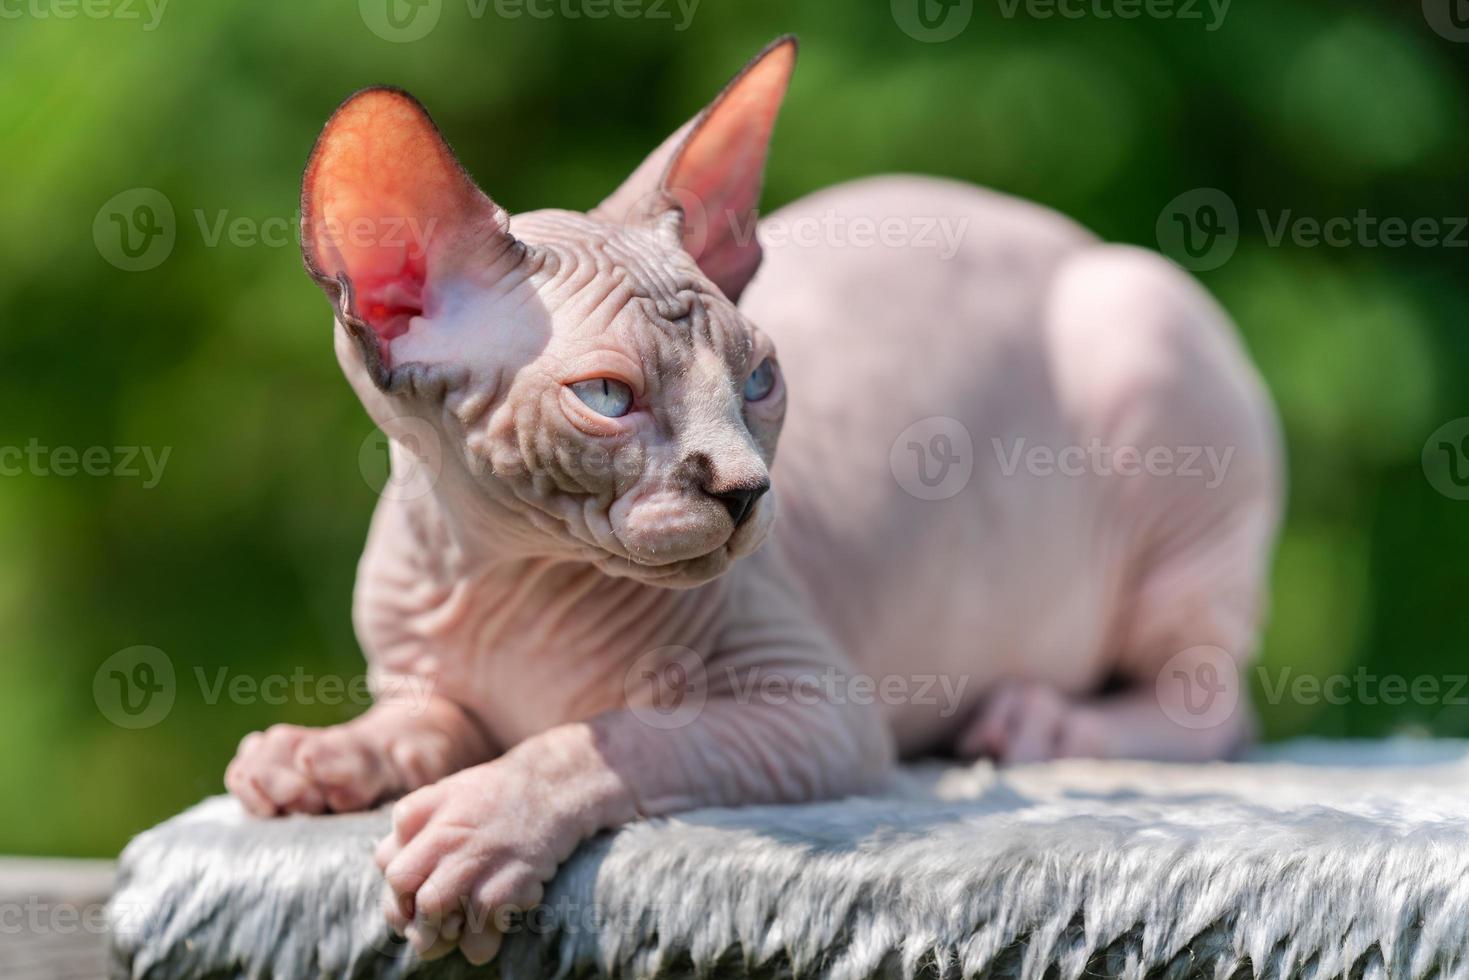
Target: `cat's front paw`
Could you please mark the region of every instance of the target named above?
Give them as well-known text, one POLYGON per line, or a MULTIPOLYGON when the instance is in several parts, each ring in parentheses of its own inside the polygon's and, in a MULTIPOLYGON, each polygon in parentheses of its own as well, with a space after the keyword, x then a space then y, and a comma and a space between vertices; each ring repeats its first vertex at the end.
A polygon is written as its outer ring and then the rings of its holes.
POLYGON ((512 756, 465 770, 406 796, 393 807, 393 830, 377 847, 376 860, 385 877, 384 908, 391 927, 406 937, 424 960, 440 957, 458 947, 472 964, 481 965, 492 959, 501 947, 506 913, 535 906, 543 898, 544 886, 582 836, 559 814, 546 786, 512 756))
POLYGON ((397 790, 399 779, 381 741, 352 725, 312 728, 289 725, 279 725, 245 736, 225 774, 225 786, 254 815, 266 817, 289 813, 343 812, 364 809, 397 790))
POLYGON ((958 754, 966 758, 987 756, 1003 764, 1019 764, 1075 757, 1106 757, 1112 754, 1105 716, 1085 703, 1079 703, 1048 685, 1021 681, 1009 681, 996 686, 957 743, 958 754))
POLYGON ((388 798, 396 797, 493 756, 493 747, 466 711, 447 699, 433 697, 423 704, 379 701, 365 714, 345 724, 319 729, 282 724, 245 737, 225 775, 226 787, 253 813, 260 816, 294 813, 346 812, 365 809, 388 798))

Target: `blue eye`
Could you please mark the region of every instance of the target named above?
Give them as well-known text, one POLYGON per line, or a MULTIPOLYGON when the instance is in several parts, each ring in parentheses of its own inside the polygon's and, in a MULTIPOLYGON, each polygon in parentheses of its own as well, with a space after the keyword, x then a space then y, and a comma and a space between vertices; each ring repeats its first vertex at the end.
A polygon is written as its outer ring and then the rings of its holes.
POLYGON ((767 357, 759 364, 746 381, 743 393, 745 399, 752 402, 759 401, 768 396, 774 388, 776 383, 776 373, 774 363, 767 357))
POLYGON ((570 387, 580 400, 595 412, 609 418, 617 418, 625 415, 630 411, 633 400, 633 392, 627 384, 610 378, 597 378, 571 384, 570 387))

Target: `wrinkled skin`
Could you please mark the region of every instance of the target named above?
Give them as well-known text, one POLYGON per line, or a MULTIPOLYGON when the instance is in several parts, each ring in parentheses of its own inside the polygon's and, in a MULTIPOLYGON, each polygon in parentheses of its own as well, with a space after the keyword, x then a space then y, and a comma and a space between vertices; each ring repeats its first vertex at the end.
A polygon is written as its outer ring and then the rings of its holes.
POLYGON ((1241 664, 1251 655, 1279 502, 1277 437, 1269 404, 1220 311, 1181 272, 1148 252, 1102 245, 1057 215, 963 185, 888 177, 830 189, 766 219, 766 229, 831 215, 962 220, 967 229, 952 256, 908 242, 855 245, 836 236, 764 249, 723 220, 754 214, 766 146, 794 60, 794 44, 778 41, 594 212, 539 211, 510 218, 472 185, 416 102, 393 90, 367 90, 339 108, 314 151, 302 201, 308 267, 337 307, 337 358, 371 416, 392 438, 394 481, 377 510, 360 570, 353 618, 380 698, 362 718, 328 729, 281 727, 245 738, 225 780, 257 815, 358 809, 395 797, 392 833, 378 847, 388 919, 427 958, 459 949, 475 963, 494 957, 508 910, 534 904, 558 866, 586 836, 633 819, 701 806, 810 800, 877 788, 895 757, 943 750, 1015 763, 1072 755, 1208 759, 1228 753, 1246 732, 1244 708, 1206 726, 1178 725, 1174 688, 1154 683, 1181 650, 1211 645, 1241 664), (1046 444, 1228 449, 1230 465, 1214 485, 1182 475, 1065 475, 1005 467, 992 439, 1046 444), (899 478, 900 432, 930 415, 950 418, 973 438, 972 477, 944 500, 918 499, 899 478), (628 386, 629 411, 611 418, 577 395, 578 382, 606 378, 628 386), (426 708, 392 695, 410 680, 433 685, 426 708), (845 682, 860 676, 900 683, 877 697, 845 682), (767 358, 776 367, 769 391, 747 382, 767 358))

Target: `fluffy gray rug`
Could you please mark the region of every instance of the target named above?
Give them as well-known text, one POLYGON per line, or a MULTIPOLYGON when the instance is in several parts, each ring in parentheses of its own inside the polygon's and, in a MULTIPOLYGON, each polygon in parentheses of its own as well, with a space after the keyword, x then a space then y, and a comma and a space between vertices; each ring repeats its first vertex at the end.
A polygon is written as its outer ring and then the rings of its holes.
POLYGON ((387 824, 384 814, 250 821, 228 799, 213 799, 138 837, 124 853, 113 904, 115 978, 305 978, 503 977, 1016 977, 1039 980, 1277 977, 1415 980, 1469 976, 1469 749, 1462 743, 1383 743, 1297 743, 1242 763, 1189 767, 1134 763, 1070 762, 1014 769, 917 767, 902 772, 890 796, 799 807, 706 810, 626 828, 583 847, 556 877, 544 906, 528 916, 491 967, 475 972, 458 956, 425 966, 389 936, 376 908, 379 881, 369 853, 387 824))

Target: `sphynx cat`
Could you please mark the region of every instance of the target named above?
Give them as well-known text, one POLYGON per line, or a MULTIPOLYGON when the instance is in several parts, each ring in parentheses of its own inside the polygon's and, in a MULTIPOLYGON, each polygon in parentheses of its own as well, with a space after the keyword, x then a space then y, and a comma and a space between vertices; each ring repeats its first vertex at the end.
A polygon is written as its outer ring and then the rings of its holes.
POLYGON ((245 738, 225 777, 230 791, 256 815, 360 810, 395 797, 391 833, 378 847, 388 919, 427 958, 459 949, 476 964, 496 955, 508 910, 534 905, 559 865, 586 837, 629 821, 704 806, 808 801, 878 789, 896 757, 946 751, 1010 763, 1074 756, 1207 760, 1229 753, 1248 729, 1244 707, 1209 725, 1178 724, 1190 686, 1157 682, 1163 667, 1202 647, 1242 666, 1253 653, 1282 492, 1274 410, 1222 311, 1178 268, 1148 251, 1106 244, 1049 210, 959 183, 907 176, 862 180, 816 193, 767 218, 752 236, 768 143, 797 55, 793 38, 773 43, 595 210, 508 214, 475 186, 418 102, 397 89, 358 92, 333 114, 312 153, 302 188, 305 264, 334 304, 336 357, 372 419, 391 436, 392 470, 421 486, 380 500, 359 570, 353 618, 379 700, 357 720, 320 730, 281 725, 245 738), (411 681, 432 686, 427 705, 381 695, 411 681), (952 247, 925 247, 922 230, 943 221, 952 247), (1183 465, 1191 455, 1224 463, 1198 475, 1183 465), (858 241, 861 220, 880 233, 858 241))

